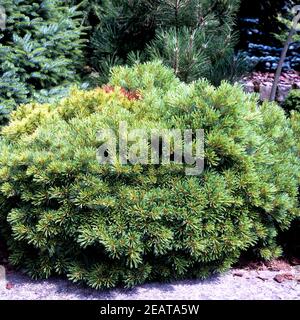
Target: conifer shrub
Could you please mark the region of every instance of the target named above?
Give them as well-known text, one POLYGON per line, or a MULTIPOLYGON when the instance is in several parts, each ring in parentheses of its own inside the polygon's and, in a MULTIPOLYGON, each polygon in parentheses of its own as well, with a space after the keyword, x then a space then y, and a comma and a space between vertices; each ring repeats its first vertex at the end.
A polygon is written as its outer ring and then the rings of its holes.
POLYGON ((1 235, 8 244, 11 263, 22 268, 31 276, 45 278, 55 274, 65 275, 74 282, 82 282, 96 289, 114 287, 120 284, 129 287, 152 280, 164 281, 186 278, 202 278, 216 272, 222 272, 231 266, 245 250, 253 250, 267 260, 282 253, 275 238, 279 231, 286 229, 299 214, 297 199, 299 159, 295 151, 296 144, 290 122, 282 109, 275 104, 265 103, 260 107, 255 96, 245 94, 239 86, 224 82, 217 89, 204 80, 185 85, 175 77, 172 70, 163 67, 158 61, 132 67, 115 67, 108 86, 90 91, 73 90, 70 96, 56 103, 39 105, 35 103, 19 107, 12 115, 10 125, 2 129, 0 164, 0 183, 1 235), (95 151, 102 143, 97 139, 97 130, 110 127, 117 132, 120 121, 127 121, 128 128, 167 129, 205 129, 205 170, 200 176, 187 176, 183 165, 144 165, 98 164, 95 151))
POLYGON ((298 89, 294 89, 296 90, 292 90, 287 97, 286 101, 284 103, 283 108, 289 113, 293 110, 300 112, 300 90, 298 89))
POLYGON ((36 1, 28 0, 17 1, 13 0, 1 0, 1 5, 5 10, 7 18, 5 30, 0 30, 0 124, 6 123, 10 112, 19 104, 29 102, 33 100, 43 101, 55 96, 62 96, 66 94, 68 85, 78 80, 77 71, 82 67, 83 61, 81 57, 84 43, 82 36, 84 31, 81 25, 82 17, 77 7, 73 7, 60 0, 40 0, 36 1))
MULTIPOLYGON (((295 257, 300 257, 300 220, 298 217, 293 223, 290 229, 286 232, 284 234, 283 238, 284 244, 286 248, 287 253, 295 257)), ((296 146, 298 154, 299 159, 300 157, 300 112, 294 111, 291 112, 291 116, 292 128, 293 128, 297 143, 296 146)), ((299 187, 299 191, 298 200, 300 204, 300 189, 299 187)), ((300 171, 298 171, 299 179, 300 181, 300 171)))

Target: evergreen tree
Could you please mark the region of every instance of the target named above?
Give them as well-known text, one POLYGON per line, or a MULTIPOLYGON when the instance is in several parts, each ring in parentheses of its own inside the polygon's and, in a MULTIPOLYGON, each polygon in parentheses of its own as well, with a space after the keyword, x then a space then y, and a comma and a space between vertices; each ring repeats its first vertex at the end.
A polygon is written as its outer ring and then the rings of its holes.
POLYGON ((89 30, 93 30, 98 24, 99 26, 102 9, 103 0, 65 0, 65 2, 69 4, 71 6, 76 6, 82 10, 84 24, 89 27, 89 30))
POLYGON ((36 1, 28 0, 17 1, 13 0, 2 0, 1 4, 5 9, 7 17, 6 29, 0 34, 0 121, 4 122, 10 110, 20 103, 25 103, 33 99, 41 99, 63 92, 67 84, 77 80, 76 72, 82 64, 82 52, 83 42, 81 38, 83 31, 81 24, 82 18, 76 7, 70 7, 60 0, 40 0, 36 1))
POLYGON ((96 27, 91 39, 90 46, 92 51, 91 60, 92 67, 99 71, 102 82, 107 83, 110 70, 112 66, 123 64, 128 62, 128 54, 132 51, 143 51, 145 47, 155 36, 156 22, 156 15, 157 1, 139 0, 128 1, 116 0, 102 0, 95 6, 94 12, 97 12, 98 18, 100 22, 96 27))
POLYGON ((203 76, 207 78, 215 84, 219 84, 223 78, 233 80, 235 76, 238 76, 240 71, 245 69, 239 70, 239 63, 234 57, 234 46, 237 40, 236 36, 233 31, 234 23, 234 17, 237 11, 239 5, 239 1, 233 0, 226 1, 194 0, 169 0, 165 1, 160 1, 159 14, 158 18, 160 30, 158 30, 155 39, 148 48, 151 58, 160 58, 169 66, 173 67, 175 74, 184 81, 189 82, 203 76))
POLYGON ((234 49, 237 38, 233 30, 236 13, 239 7, 239 0, 181 0, 135 0, 131 1, 109 0, 104 0, 100 2, 103 9, 99 13, 101 22, 94 33, 91 42, 93 50, 92 64, 106 80, 110 67, 116 64, 130 63, 137 60, 144 61, 159 58, 168 66, 172 67, 179 78, 188 82, 201 77, 206 77, 215 84, 219 84, 222 79, 234 80, 244 69, 242 57, 235 58, 234 49))

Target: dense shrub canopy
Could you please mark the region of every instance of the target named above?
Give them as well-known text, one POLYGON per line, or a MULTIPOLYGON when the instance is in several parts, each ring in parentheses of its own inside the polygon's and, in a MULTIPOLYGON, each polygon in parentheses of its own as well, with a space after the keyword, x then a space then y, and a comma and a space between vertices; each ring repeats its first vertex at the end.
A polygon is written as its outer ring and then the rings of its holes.
POLYGON ((283 106, 285 110, 289 113, 293 110, 300 112, 300 90, 298 89, 296 90, 292 90, 289 94, 283 106))
MULTIPOLYGON (((291 256, 299 257, 300 255, 300 220, 299 218, 294 221, 294 222, 291 227, 287 231, 283 233, 282 240, 284 246, 288 255, 293 255, 291 256)), ((300 158, 300 112, 293 111, 292 110, 290 114, 291 118, 292 128, 293 128, 296 140, 296 146, 298 154, 298 158, 300 158)), ((300 204, 300 186, 299 188, 299 194, 298 199, 300 204)), ((300 175, 300 170, 298 170, 298 174, 300 175)), ((297 105, 300 107, 300 104, 297 105)))
POLYGON ((225 82, 217 89, 205 81, 198 81, 188 85, 181 82, 167 69, 157 62, 130 67, 118 67, 113 70, 109 87, 88 91, 74 90, 69 97, 55 104, 21 106, 13 115, 11 124, 2 130, 0 162, 0 189, 1 235, 7 240, 11 254, 10 259, 13 264, 23 267, 32 277, 47 277, 54 273, 66 274, 72 281, 82 281, 95 288, 113 287, 120 283, 128 287, 153 279, 165 280, 187 277, 204 277, 211 273, 224 270, 237 260, 242 251, 253 248, 263 257, 268 259, 282 253, 276 242, 277 231, 287 228, 300 211, 297 205, 297 190, 299 166, 291 124, 280 107, 268 103, 258 106, 256 97, 244 94, 239 86, 232 86, 225 82), (205 172, 200 176, 186 176, 183 165, 100 165, 96 159, 96 151, 100 144, 96 137, 97 130, 110 127, 117 131, 120 121, 127 121, 129 128, 154 128, 205 129, 205 172), (135 92, 139 89, 139 99, 123 92, 135 92))
POLYGON ((82 64, 82 49, 83 43, 81 39, 83 31, 81 27, 81 16, 75 7, 70 7, 60 0, 40 0, 36 1, 28 0, 19 1, 13 0, 2 0, 1 5, 5 9, 7 17, 6 30, 0 32, 0 123, 5 121, 9 112, 20 103, 26 103, 32 99, 45 100, 54 95, 61 94, 67 84, 76 80, 76 71, 82 64))

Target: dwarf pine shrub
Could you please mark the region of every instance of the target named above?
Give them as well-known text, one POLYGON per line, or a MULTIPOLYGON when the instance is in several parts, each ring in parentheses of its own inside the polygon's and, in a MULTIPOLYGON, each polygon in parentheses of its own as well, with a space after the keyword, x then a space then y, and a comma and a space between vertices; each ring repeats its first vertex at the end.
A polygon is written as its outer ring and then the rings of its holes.
POLYGON ((245 250, 254 250, 265 259, 280 255, 282 251, 275 240, 279 230, 288 228, 293 219, 299 215, 297 195, 299 159, 295 151, 296 144, 290 122, 282 109, 275 104, 265 103, 260 107, 255 96, 245 94, 239 86, 233 86, 225 82, 217 89, 203 80, 188 84, 182 83, 173 75, 173 71, 155 62, 131 67, 113 68, 111 81, 106 87, 88 91, 73 90, 70 96, 54 104, 31 104, 19 107, 13 114, 11 124, 2 130, 0 165, 1 236, 6 239, 10 252, 10 262, 23 268, 30 276, 46 278, 53 274, 64 274, 72 281, 85 283, 94 288, 108 288, 121 284, 127 287, 153 280, 164 281, 189 277, 201 278, 225 270, 233 264, 245 250), (117 161, 113 164, 99 164, 96 158, 96 151, 102 143, 97 138, 97 132, 105 127, 117 132, 120 121, 126 121, 129 129, 139 128, 156 129, 205 129, 205 170, 200 176, 186 176, 184 165, 148 165, 134 164, 122 165, 117 161))
MULTIPOLYGON (((291 254, 295 256, 299 256, 300 252, 300 220, 299 218, 294 221, 294 222, 291 228, 285 233, 286 237, 285 239, 286 241, 286 245, 289 252, 291 254)), ((296 146, 298 154, 299 159, 300 157, 300 113, 292 110, 291 114, 291 118, 292 128, 293 128, 297 143, 296 146)), ((299 194, 298 199, 300 204, 300 186, 299 188, 299 194)), ((300 172, 298 169, 298 176, 300 182, 300 172)), ((300 108, 300 103, 299 106, 300 108)))

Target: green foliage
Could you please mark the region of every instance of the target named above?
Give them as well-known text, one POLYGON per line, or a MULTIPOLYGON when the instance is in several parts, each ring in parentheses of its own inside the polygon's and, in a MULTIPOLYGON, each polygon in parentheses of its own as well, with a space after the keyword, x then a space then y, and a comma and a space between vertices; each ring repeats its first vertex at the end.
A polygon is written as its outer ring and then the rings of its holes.
MULTIPOLYGON (((289 1, 286 8, 285 12, 281 12, 278 16, 277 18, 280 28, 279 32, 274 34, 275 38, 284 44, 286 41, 288 37, 288 33, 289 33, 293 25, 293 19, 295 15, 292 11, 292 7, 296 5, 296 1, 289 1)), ((293 42, 297 42, 300 41, 300 37, 299 33, 295 33, 292 39, 293 42)))
POLYGON ((187 0, 177 1, 171 0, 169 1, 160 1, 160 13, 158 27, 155 38, 148 46, 147 50, 151 58, 162 59, 166 65, 172 67, 179 78, 184 81, 189 82, 193 81, 201 77, 205 77, 215 84, 220 84, 221 80, 226 79, 232 81, 241 75, 244 70, 241 56, 237 58, 240 63, 235 63, 234 47, 237 42, 237 35, 233 32, 234 26, 234 18, 240 2, 235 0, 219 1, 214 2, 205 0, 187 0), (231 72, 230 68, 234 68, 234 72, 231 72))
MULTIPOLYGON (((300 157, 300 112, 293 110, 290 115, 291 119, 292 127, 296 141, 296 146, 299 159, 300 157)), ((297 173, 300 175, 300 172, 297 173)), ((300 199, 299 197, 299 201, 300 203, 300 199)))
POLYGON ((66 6, 62 0, 41 0, 37 1, 25 0, 21 1, 9 0, 2 0, 1 4, 5 9, 7 16, 6 29, 0 35, 0 119, 2 123, 6 120, 8 113, 20 103, 26 103, 33 99, 41 100, 56 93, 62 95, 69 83, 77 80, 76 71, 82 66, 82 52, 83 42, 81 38, 83 31, 81 24, 82 17, 75 7, 66 6))
POLYGON ((128 55, 131 51, 144 51, 146 44, 154 38, 156 26, 156 13, 158 5, 157 1, 139 0, 128 1, 116 0, 102 0, 99 4, 95 4, 94 9, 97 15, 99 23, 96 27, 91 39, 91 44, 92 54, 91 59, 92 65, 100 74, 102 82, 108 82, 110 68, 113 66, 126 63, 128 55))
POLYGON ((243 56, 239 55, 235 58, 234 49, 237 39, 234 29, 235 16, 239 7, 239 0, 218 0, 213 2, 209 0, 136 0, 127 2, 118 0, 103 0, 100 5, 102 11, 98 9, 98 15, 100 22, 95 31, 91 41, 92 53, 92 66, 98 70, 103 81, 106 81, 112 66, 140 61, 148 61, 154 59, 159 59, 174 70, 176 75, 182 80, 188 82, 204 77, 208 78, 213 84, 219 84, 223 78, 234 82, 246 69, 243 56))
POLYGON ((299 111, 300 113, 300 90, 296 89, 290 92, 284 103, 283 108, 289 113, 293 110, 299 111))
MULTIPOLYGON (((300 220, 299 218, 294 221, 291 228, 288 231, 284 233, 283 240, 286 246, 286 251, 291 255, 295 257, 300 257, 300 220)), ((291 121, 297 144, 296 145, 298 156, 299 159, 300 157, 300 112, 295 111, 291 111, 291 121)), ((300 204, 300 186, 299 188, 299 193, 298 198, 300 204)), ((300 182, 300 172, 298 169, 299 180, 300 182)))
POLYGON ((0 165, 0 189, 1 235, 6 238, 10 252, 10 260, 14 265, 23 267, 32 277, 47 277, 56 273, 66 275, 70 280, 83 282, 94 288, 114 287, 120 284, 129 287, 151 280, 163 281, 190 277, 201 278, 227 269, 238 259, 242 251, 253 249, 264 258, 269 259, 282 253, 275 239, 278 232, 288 228, 293 219, 299 215, 297 200, 299 165, 299 158, 295 151, 295 140, 291 126, 282 109, 275 104, 265 103, 259 107, 255 96, 245 94, 239 86, 223 82, 219 89, 202 80, 188 85, 178 80, 171 71, 157 62, 113 69, 109 87, 86 91, 74 90, 70 96, 57 103, 40 105, 34 104, 19 107, 13 114, 11 124, 2 130, 0 165), (127 121, 128 128, 165 129, 205 129, 205 170, 201 176, 185 176, 185 165, 121 165, 117 162, 113 165, 100 165, 96 159, 96 150, 102 143, 95 138, 98 130, 111 127, 117 134, 120 121, 127 121), (129 98, 128 92, 139 90, 140 98, 129 98))
MULTIPOLYGON (((300 158, 300 112, 293 110, 290 115, 291 117, 292 128, 293 130, 296 141, 296 151, 298 155, 298 158, 300 158)), ((299 233, 298 232, 298 237, 297 244, 299 244, 300 245, 299 233)), ((298 219, 298 231, 300 227, 300 219, 298 219)), ((299 189, 299 194, 298 199, 300 204, 300 187, 299 189)), ((298 171, 299 180, 300 182, 300 172, 298 171)))

